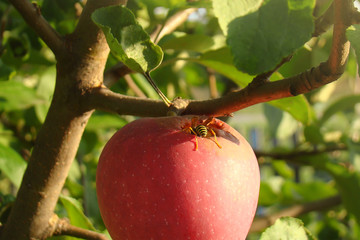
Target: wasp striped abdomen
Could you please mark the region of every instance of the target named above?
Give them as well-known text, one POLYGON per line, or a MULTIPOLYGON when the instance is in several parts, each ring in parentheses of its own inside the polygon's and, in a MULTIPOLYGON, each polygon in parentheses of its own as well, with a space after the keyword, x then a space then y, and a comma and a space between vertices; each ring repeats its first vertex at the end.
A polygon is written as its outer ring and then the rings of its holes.
POLYGON ((202 137, 206 137, 208 133, 207 127, 203 125, 199 125, 195 127, 195 131, 198 136, 202 137))

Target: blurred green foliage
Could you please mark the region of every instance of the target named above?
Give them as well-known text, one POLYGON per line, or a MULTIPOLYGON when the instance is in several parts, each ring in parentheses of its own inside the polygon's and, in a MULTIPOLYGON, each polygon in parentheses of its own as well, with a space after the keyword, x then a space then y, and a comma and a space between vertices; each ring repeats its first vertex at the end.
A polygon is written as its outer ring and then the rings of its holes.
MULTIPOLYGON (((279 100, 250 107, 236 113, 227 121, 245 136, 256 151, 266 152, 259 159, 262 182, 257 216, 269 215, 296 204, 302 204, 323 199, 340 194, 344 203, 326 211, 314 211, 298 217, 303 221, 283 219, 275 224, 272 230, 265 232, 261 239, 268 239, 284 224, 297 226, 304 224, 303 234, 310 230, 315 237, 326 240, 345 239, 360 239, 360 208, 358 204, 360 189, 360 87, 355 53, 351 52, 345 73, 339 80, 303 96, 279 100), (315 154, 303 154, 311 151, 315 154), (270 157, 271 153, 278 157, 270 157)), ((175 13, 189 7, 200 7, 176 31, 163 37, 158 44, 164 51, 163 63, 151 74, 156 83, 169 98, 179 97, 195 99, 210 99, 209 76, 215 72, 217 94, 221 96, 238 87, 244 87, 254 78, 249 74, 258 74, 255 63, 262 59, 268 62, 273 58, 265 50, 251 56, 253 62, 246 62, 248 67, 237 70, 233 62, 233 56, 240 56, 225 44, 239 38, 236 34, 251 34, 250 29, 232 29, 232 34, 223 34, 225 23, 233 21, 246 21, 237 15, 222 19, 227 12, 218 11, 222 1, 202 1, 188 4, 185 0, 158 1, 138 0, 129 2, 128 8, 134 13, 139 24, 150 34, 157 24, 161 24, 175 13), (217 17, 221 19, 222 30, 218 23, 217 17)), ((15 196, 37 135, 45 118, 52 97, 56 74, 56 62, 52 53, 27 25, 13 7, 5 0, 0 0, 0 15, 5 27, 0 35, 0 221, 4 222, 15 196)), ((103 146, 116 130, 136 118, 132 116, 119 116, 101 112, 95 112, 88 123, 77 154, 56 209, 57 215, 68 217, 73 224, 88 229, 106 232, 99 213, 96 198, 95 174, 98 158, 103 146)), ((331 30, 317 38, 301 40, 291 47, 291 51, 296 50, 291 61, 281 67, 270 81, 276 81, 299 73, 326 60, 330 52, 331 30)), ((43 15, 60 34, 72 33, 84 3, 78 0, 37 1, 43 15)), ((131 79, 148 98, 159 98, 141 74, 132 74, 131 79)), ((111 84, 111 89, 120 93, 134 96, 136 92, 122 79, 111 84)), ((116 57, 109 55, 106 72, 117 64, 116 57)), ((348 34, 355 42, 358 37, 357 28, 352 28, 348 34)), ((273 26, 265 28, 269 36, 278 31, 273 26)), ((248 239, 259 239, 261 233, 251 233, 248 239)), ((239 43, 235 48, 240 50, 246 46, 239 43)), ((55 237, 52 239, 72 239, 69 237, 55 237)), ((287 37, 294 37, 293 32, 288 32, 287 37)), ((307 7, 312 6, 312 1, 307 1, 307 7)), ((253 46, 266 43, 260 41, 253 46)), ((278 63, 273 61, 270 68, 278 63)), ((257 8, 249 8, 253 13, 257 8)), ((312 22, 307 26, 312 30, 312 22)), ((278 39, 274 34, 273 42, 278 39)), ((308 35, 308 28, 303 35, 308 35)), ((275 46, 280 49, 285 45, 275 46)))

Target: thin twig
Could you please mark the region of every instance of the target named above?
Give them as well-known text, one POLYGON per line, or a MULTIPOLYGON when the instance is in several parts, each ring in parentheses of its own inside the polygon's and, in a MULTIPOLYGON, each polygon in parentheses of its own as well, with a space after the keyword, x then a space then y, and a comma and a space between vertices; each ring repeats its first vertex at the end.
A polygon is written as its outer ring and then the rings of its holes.
POLYGON ((209 68, 207 68, 209 83, 210 95, 211 99, 212 97, 213 99, 218 97, 219 95, 218 90, 217 92, 216 79, 215 71, 209 68))
POLYGON ((163 36, 172 32, 185 22, 191 13, 195 12, 198 8, 190 8, 179 11, 175 14, 166 20, 164 24, 160 26, 158 26, 155 30, 150 36, 152 41, 156 43, 160 42, 159 41, 163 36))
POLYGON ((267 216, 255 218, 250 229, 250 232, 258 232, 274 224, 277 219, 284 216, 297 217, 310 212, 315 211, 322 211, 337 206, 341 203, 341 197, 338 195, 320 200, 303 204, 295 205, 280 211, 274 214, 267 216))
POLYGON ((282 59, 282 60, 275 68, 270 71, 263 73, 255 77, 249 85, 251 87, 256 87, 265 83, 269 81, 269 79, 271 76, 273 74, 284 64, 290 61, 292 57, 292 55, 291 55, 282 59))
POLYGON ((118 63, 118 64, 114 66, 104 73, 104 85, 108 87, 112 86, 115 83, 122 77, 123 77, 128 74, 132 73, 132 70, 122 63, 118 63))
POLYGON ((290 160, 299 157, 316 155, 320 154, 333 152, 338 151, 344 151, 348 149, 346 145, 339 145, 337 146, 329 147, 322 149, 307 150, 301 151, 295 151, 284 153, 269 152, 255 151, 255 153, 258 158, 261 157, 269 157, 275 159, 290 160))
POLYGON ((55 236, 59 236, 63 235, 75 237, 83 239, 92 240, 109 240, 106 236, 100 233, 93 231, 77 227, 70 224, 68 219, 58 219, 54 233, 55 236))
POLYGON ((32 27, 37 34, 47 45, 54 53, 55 55, 59 54, 63 51, 64 47, 64 42, 62 38, 50 25, 46 20, 42 17, 40 9, 37 5, 32 3, 31 1, 25 0, 8 0, 18 11, 22 16, 29 26, 32 27))
POLYGON ((136 84, 133 80, 131 76, 128 74, 124 76, 124 78, 130 89, 134 92, 137 97, 146 98, 146 96, 143 92, 136 84))

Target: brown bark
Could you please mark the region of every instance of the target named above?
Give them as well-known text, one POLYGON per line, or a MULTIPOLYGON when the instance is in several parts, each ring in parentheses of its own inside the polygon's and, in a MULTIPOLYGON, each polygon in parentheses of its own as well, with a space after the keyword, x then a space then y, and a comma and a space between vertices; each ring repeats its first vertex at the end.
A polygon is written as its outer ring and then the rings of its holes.
POLYGON ((25 19, 39 34, 53 50, 58 60, 56 86, 52 103, 45 121, 37 139, 31 157, 15 202, 8 220, 2 231, 1 239, 44 239, 52 235, 57 224, 57 219, 53 214, 60 193, 77 150, 83 132, 92 110, 85 108, 86 103, 82 101, 85 92, 102 84, 104 68, 109 51, 106 41, 103 34, 90 19, 90 15, 96 8, 107 5, 125 3, 120 0, 107 0, 101 1, 89 0, 83 11, 75 32, 64 41, 56 37, 57 35, 44 21, 43 17, 32 18, 36 12, 31 4, 27 1, 13 0, 12 4, 23 14, 25 19))

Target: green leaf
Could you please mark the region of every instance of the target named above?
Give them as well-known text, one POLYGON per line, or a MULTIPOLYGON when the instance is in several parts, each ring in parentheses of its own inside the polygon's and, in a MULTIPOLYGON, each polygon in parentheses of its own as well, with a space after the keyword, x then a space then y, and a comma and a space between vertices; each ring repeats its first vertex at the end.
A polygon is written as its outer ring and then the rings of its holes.
POLYGON ((353 214, 359 225, 360 223, 360 211, 359 204, 358 200, 360 199, 360 172, 352 172, 347 169, 343 166, 338 164, 328 162, 323 165, 324 169, 330 173, 334 177, 336 184, 339 189, 340 194, 342 198, 342 202, 349 213, 353 214))
POLYGON ((324 142, 323 136, 320 130, 320 127, 316 124, 311 124, 313 125, 309 125, 304 128, 304 134, 306 141, 308 141, 314 144, 319 144, 324 142))
POLYGON ((36 93, 34 89, 26 87, 25 85, 20 82, 10 81, 0 82, 0 110, 8 111, 17 110, 22 110, 30 107, 37 104, 44 103, 44 100, 39 97, 36 93))
POLYGON ((83 185, 80 184, 68 178, 67 178, 64 186, 69 192, 73 197, 80 198, 84 196, 84 189, 83 185))
POLYGON ((56 72, 56 68, 55 66, 51 66, 46 69, 47 70, 42 71, 40 76, 38 85, 36 90, 37 94, 37 95, 42 97, 49 103, 54 92, 55 86, 56 72))
POLYGON ((271 136, 284 140, 289 138, 291 136, 298 130, 299 124, 297 120, 293 118, 290 114, 278 108, 273 107, 271 104, 264 104, 264 112, 268 122, 270 133, 271 136))
MULTIPOLYGON (((139 88, 143 91, 146 96, 152 99, 160 99, 159 95, 157 93, 151 85, 142 74, 132 74, 131 76, 134 81, 139 88)), ((164 68, 161 68, 155 72, 154 73, 155 76, 158 72, 162 70, 164 68)), ((155 78, 153 75, 153 79, 155 79, 155 78)), ((156 79, 155 82, 157 82, 156 79)))
MULTIPOLYGON (((312 123, 315 118, 315 113, 313 109, 304 95, 299 95, 292 97, 279 99, 268 102, 267 103, 280 109, 287 112, 293 117, 297 120, 304 124, 305 126, 310 124, 311 123, 312 123)), ((278 81, 284 79, 284 77, 278 71, 271 76, 270 81, 278 81)))
POLYGON ((205 52, 200 58, 196 59, 190 59, 193 61, 210 68, 227 77, 232 80, 241 87, 245 87, 252 81, 253 77, 236 69, 233 64, 233 58, 231 55, 229 48, 221 48, 221 49, 205 52))
MULTIPOLYGON (((41 12, 44 16, 60 34, 64 35, 72 32, 76 25, 75 19, 77 15, 76 12, 76 8, 73 6, 79 1, 75 0, 44 0, 41 6, 41 12)), ((36 2, 39 3, 39 1, 36 2)))
MULTIPOLYGON (((346 146, 348 147, 349 155, 349 161, 352 165, 355 171, 356 171, 360 172, 360 142, 355 142, 351 139, 346 139, 346 146)), ((357 129, 356 129, 357 131, 359 130, 357 129)))
POLYGON ((261 181, 260 188, 259 196, 259 200, 258 205, 265 206, 270 206, 278 202, 279 198, 279 197, 272 188, 270 184, 267 182, 265 182, 261 181))
POLYGON ((315 201, 334 196, 338 193, 337 189, 332 185, 324 182, 318 181, 311 182, 305 183, 295 183, 291 181, 287 181, 283 184, 281 192, 284 194, 284 198, 288 199, 292 202, 295 201, 304 202, 308 202, 315 201))
POLYGON ((2 60, 0 58, 0 81, 5 81, 11 79, 16 73, 15 69, 12 68, 4 64, 2 60))
POLYGON ((67 212, 70 221, 72 225, 86 229, 95 231, 95 229, 91 222, 85 215, 83 212, 82 206, 81 206, 80 202, 73 198, 65 196, 60 196, 60 200, 67 212))
POLYGON ((308 102, 304 95, 300 95, 292 97, 275 100, 268 102, 268 104, 270 104, 278 108, 287 112, 291 115, 297 120, 304 124, 304 125, 308 125, 313 122, 315 115, 315 114, 312 108, 308 102))
POLYGON ((288 217, 283 217, 276 220, 275 224, 265 230, 262 234, 260 238, 260 240, 273 240, 277 239, 282 240, 315 240, 316 238, 311 234, 307 228, 305 228, 303 222, 299 219, 288 217))
MULTIPOLYGON (((348 28, 346 32, 346 35, 351 44, 352 48, 354 48, 358 64, 359 66, 360 62, 360 26, 359 24, 355 24, 348 28)), ((360 72, 357 73, 360 74, 360 72)))
POLYGON ((294 170, 287 165, 286 161, 280 160, 277 161, 272 161, 271 163, 274 168, 278 174, 284 177, 285 178, 290 178, 290 179, 294 177, 294 170))
POLYGON ((228 24, 233 20, 237 18, 245 15, 258 9, 263 1, 261 0, 248 0, 246 1, 242 0, 238 1, 230 0, 213 0, 213 7, 215 15, 218 18, 219 24, 224 34, 227 35, 228 31, 228 24))
POLYGON ((160 47, 156 45, 151 41, 149 36, 136 20, 134 15, 130 10, 123 6, 112 6, 98 9, 92 14, 92 20, 103 30, 110 48, 115 57, 131 69, 137 72, 149 72, 157 67, 161 62, 163 57, 163 53, 160 47))
POLYGON ((165 38, 161 43, 158 44, 162 47, 162 49, 184 50, 199 52, 204 52, 210 48, 214 45, 214 40, 210 37, 206 35, 200 34, 187 34, 182 36, 176 37, 169 37, 165 38))
POLYGON ((90 130, 95 131, 99 129, 110 128, 115 128, 119 129, 124 126, 127 122, 123 119, 116 115, 105 114, 101 115, 93 114, 89 120, 89 121, 86 127, 86 130, 90 130))
POLYGON ((242 71, 254 75, 274 69, 277 64, 285 57, 291 54, 311 38, 314 27, 313 18, 312 14, 314 5, 314 0, 305 0, 301 1, 295 0, 268 0, 255 12, 233 19, 228 25, 228 29, 227 42, 231 49, 234 59, 235 66, 242 71))
POLYGON ((0 144, 0 169, 10 180, 15 186, 19 188, 22 180, 23 175, 25 171, 27 164, 21 156, 15 151, 9 147, 3 146, 5 145, 0 144))
POLYGON ((353 109, 355 105, 356 104, 360 102, 360 95, 348 95, 350 96, 346 96, 336 101, 329 106, 324 112, 322 117, 319 122, 320 126, 325 123, 328 119, 336 113, 342 111, 342 112, 351 109, 353 109))
POLYGON ((51 99, 52 98, 55 86, 56 73, 56 69, 55 66, 52 66, 48 68, 40 75, 39 82, 36 91, 37 95, 44 99, 44 104, 39 104, 35 106, 35 111, 38 118, 40 122, 44 122, 49 108, 50 107, 51 99))

